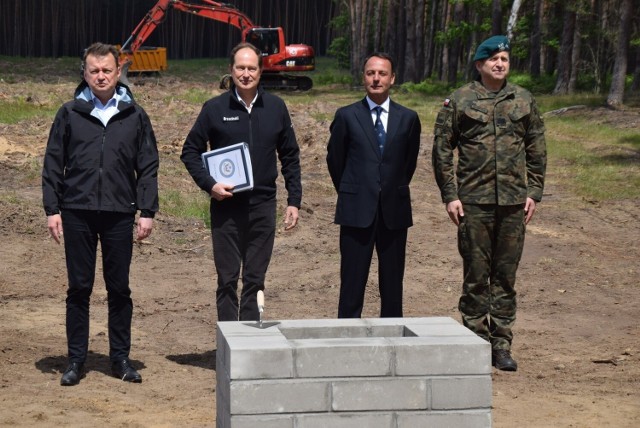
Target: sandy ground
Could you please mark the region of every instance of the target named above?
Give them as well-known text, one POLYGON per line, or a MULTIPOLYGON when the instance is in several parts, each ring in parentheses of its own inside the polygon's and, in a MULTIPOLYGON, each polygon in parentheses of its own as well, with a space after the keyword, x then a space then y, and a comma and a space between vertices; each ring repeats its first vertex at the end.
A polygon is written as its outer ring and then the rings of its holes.
MULTIPOLYGON (((110 376, 106 319, 106 294, 99 270, 92 299, 90 345, 86 378, 77 386, 63 389, 58 382, 67 362, 64 317, 66 278, 63 249, 47 237, 45 212, 41 209, 40 167, 51 119, 32 119, 13 125, 0 124, 0 294, 0 426, 215 426, 216 340, 215 277, 209 232, 200 219, 181 219, 159 212, 151 238, 136 246, 131 276, 134 304, 132 360, 143 377, 143 384, 127 384, 110 376)), ((575 197, 565 185, 562 165, 549 164, 546 196, 528 230, 518 281, 519 307, 513 350, 519 364, 518 373, 493 372, 493 427, 640 427, 640 333, 638 307, 640 299, 638 201, 592 202, 575 197)), ((339 283, 338 227, 332 224, 335 197, 324 162, 329 122, 337 106, 348 101, 335 99, 329 91, 304 95, 305 102, 291 102, 291 111, 302 152, 304 199, 300 225, 291 234, 279 229, 266 286, 266 319, 334 318, 336 314, 339 283)), ((432 123, 423 122, 423 143, 417 172, 412 185, 415 225, 410 229, 405 284, 405 315, 409 317, 448 316, 458 319, 457 304, 461 280, 461 263, 456 247, 455 230, 441 205, 429 162, 432 123)), ((187 102, 179 94, 196 91, 217 93, 211 86, 170 79, 138 83, 134 94, 152 117, 161 150, 160 192, 174 190, 196 197, 199 193, 178 158, 182 142, 201 106, 187 102)), ((0 84, 0 101, 20 97, 34 103, 60 103, 70 97, 76 83, 70 78, 47 83, 26 80, 0 84)), ((379 310, 374 262, 363 316, 376 317, 379 310)), ((629 113, 621 124, 640 119, 638 111, 629 113)), ((280 191, 280 210, 285 207, 280 191)))

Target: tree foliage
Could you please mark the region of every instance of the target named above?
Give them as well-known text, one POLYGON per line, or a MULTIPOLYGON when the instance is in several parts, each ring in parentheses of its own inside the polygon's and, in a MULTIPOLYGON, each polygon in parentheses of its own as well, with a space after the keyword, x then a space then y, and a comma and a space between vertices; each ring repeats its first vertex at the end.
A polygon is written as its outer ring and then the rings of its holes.
MULTIPOLYGON (((354 82, 359 82, 363 57, 375 50, 387 51, 397 59, 396 83, 432 81, 444 82, 450 87, 473 78, 472 58, 476 47, 482 40, 494 34, 512 33, 512 71, 520 73, 530 73, 534 78, 555 79, 555 93, 589 90, 599 93, 607 92, 615 80, 615 104, 624 98, 618 92, 626 89, 629 74, 634 78, 629 90, 640 90, 640 10, 636 0, 419 0, 228 0, 259 25, 283 27, 287 43, 304 43, 314 47, 317 55, 332 55, 351 72, 354 82)), ((76 56, 91 42, 123 43, 156 0, 1 0, 0 5, 0 55, 33 56, 76 56)), ((166 46, 169 58, 225 57, 241 36, 238 30, 226 24, 171 10, 165 22, 148 38, 147 46, 166 46)))
MULTIPOLYGON (((580 0, 573 2, 553 0, 349 0, 349 7, 359 3, 359 11, 381 6, 387 12, 386 29, 377 24, 384 21, 384 17, 364 16, 371 21, 370 27, 360 23, 364 28, 375 28, 374 32, 358 33, 361 45, 367 44, 361 37, 369 37, 371 42, 377 37, 376 30, 387 34, 381 49, 393 54, 403 65, 397 71, 396 82, 419 82, 426 79, 444 81, 452 88, 460 80, 469 80, 473 76, 472 58, 476 47, 484 39, 495 34, 511 33, 512 51, 512 70, 516 72, 530 72, 534 77, 555 75, 556 83, 554 92, 559 94, 570 93, 578 89, 603 93, 612 75, 616 74, 624 89, 624 80, 618 77, 633 73, 635 77, 631 88, 640 88, 640 9, 627 6, 635 0, 580 0), (628 38, 626 45, 620 41, 621 37, 628 38)), ((359 51, 352 60, 361 56, 359 51)))

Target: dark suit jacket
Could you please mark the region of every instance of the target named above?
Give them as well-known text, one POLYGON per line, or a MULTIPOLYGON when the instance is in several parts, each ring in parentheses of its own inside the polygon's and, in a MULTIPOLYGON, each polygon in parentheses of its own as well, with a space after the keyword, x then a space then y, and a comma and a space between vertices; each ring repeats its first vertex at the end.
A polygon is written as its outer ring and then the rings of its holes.
POLYGON ((412 217, 409 185, 415 170, 419 149, 421 126, 417 113, 390 100, 385 148, 381 156, 369 107, 366 98, 361 101, 337 110, 335 117, 330 127, 331 135, 328 145, 327 164, 333 183, 338 195, 335 217, 335 223, 346 226, 357 227, 367 227, 371 225, 376 215, 379 199, 381 203, 382 214, 386 227, 392 230, 407 228, 413 224, 412 217))

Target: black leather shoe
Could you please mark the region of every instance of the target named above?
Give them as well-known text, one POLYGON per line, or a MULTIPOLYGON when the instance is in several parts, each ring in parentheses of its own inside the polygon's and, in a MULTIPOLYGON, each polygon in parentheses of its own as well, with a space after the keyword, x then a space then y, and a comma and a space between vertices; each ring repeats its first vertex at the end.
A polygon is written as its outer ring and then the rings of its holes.
POLYGON ((81 378, 84 378, 85 374, 84 369, 84 364, 76 362, 71 362, 63 374, 61 380, 61 386, 72 386, 78 384, 81 378))
POLYGON ((132 367, 128 359, 124 359, 113 363, 111 368, 113 376, 119 378, 124 381, 129 382, 137 383, 141 383, 142 381, 141 375, 132 367))
POLYGON ((498 349, 492 351, 492 365, 497 369, 504 371, 517 371, 517 363, 512 357, 509 350, 498 349))

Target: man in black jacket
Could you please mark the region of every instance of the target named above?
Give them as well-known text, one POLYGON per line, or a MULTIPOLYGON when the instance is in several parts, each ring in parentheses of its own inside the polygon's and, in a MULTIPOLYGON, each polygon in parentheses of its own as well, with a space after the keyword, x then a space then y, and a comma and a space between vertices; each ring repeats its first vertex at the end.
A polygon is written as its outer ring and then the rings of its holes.
POLYGON ((95 43, 86 49, 83 58, 83 81, 76 90, 74 100, 66 103, 59 109, 52 126, 47 144, 42 175, 43 202, 51 237, 59 244, 64 227, 64 243, 69 284, 66 301, 66 325, 69 365, 62 376, 61 386, 76 385, 84 375, 84 365, 88 350, 89 320, 89 304, 94 281, 98 240, 101 245, 104 276, 108 297, 110 357, 113 375, 127 382, 141 382, 141 376, 131 365, 129 358, 131 342, 131 323, 133 306, 129 284, 129 273, 133 247, 132 233, 136 212, 140 210, 135 236, 139 241, 149 236, 152 230, 154 213, 158 211, 158 194, 157 173, 159 162, 156 141, 150 121, 144 110, 134 102, 132 95, 126 86, 118 83, 120 72, 117 49, 110 45, 95 43))
POLYGON ((233 85, 229 91, 206 102, 184 144, 181 159, 197 185, 211 196, 210 212, 214 259, 217 275, 217 312, 219 321, 258 320, 257 292, 264 289, 264 283, 274 244, 276 219, 276 203, 277 153, 288 193, 287 206, 284 216, 285 231, 296 227, 302 194, 298 145, 286 105, 279 97, 263 91, 259 84, 262 68, 262 58, 259 50, 251 44, 241 43, 231 51, 230 64, 233 85), (254 189, 236 193, 230 184, 214 180, 204 167, 201 155, 206 151, 229 146, 241 142, 248 144, 254 180, 254 189), (241 266, 243 286, 238 300, 237 287, 241 266))

